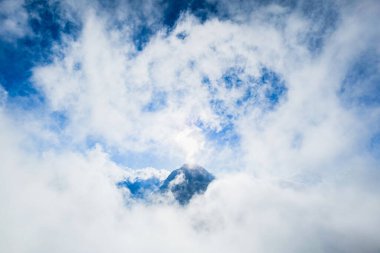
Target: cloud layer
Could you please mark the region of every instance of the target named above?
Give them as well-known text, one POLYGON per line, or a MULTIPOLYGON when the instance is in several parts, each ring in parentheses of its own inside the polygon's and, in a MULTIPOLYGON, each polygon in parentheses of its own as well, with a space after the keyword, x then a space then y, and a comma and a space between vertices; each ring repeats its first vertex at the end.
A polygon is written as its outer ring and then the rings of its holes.
POLYGON ((194 1, 183 6, 172 1, 138 3, 134 1, 66 1, 47 1, 44 6, 32 1, 21 2, 3 1, 0 20, 5 24, 0 31, 3 58, 11 61, 10 55, 21 61, 12 63, 11 71, 2 70, 0 97, 0 152, 2 159, 0 195, 0 252, 117 252, 124 251, 157 252, 375 252, 380 250, 377 236, 380 231, 379 170, 379 120, 380 34, 376 28, 380 7, 376 1, 239 1, 194 1), (115 184, 128 175, 143 177, 168 173, 153 168, 171 170, 186 162, 198 162, 217 176, 204 195, 197 196, 186 208, 164 201, 154 204, 131 201, 115 184), (133 170, 145 167, 155 167, 148 170, 133 170), (31 57, 24 61, 19 54, 31 57))

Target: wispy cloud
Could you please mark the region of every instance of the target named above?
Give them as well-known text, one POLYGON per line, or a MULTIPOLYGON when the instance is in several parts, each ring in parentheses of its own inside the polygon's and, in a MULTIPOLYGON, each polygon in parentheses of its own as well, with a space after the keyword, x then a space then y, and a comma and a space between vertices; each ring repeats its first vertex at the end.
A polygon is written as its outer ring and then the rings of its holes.
POLYGON ((0 211, 0 252, 114 252, 122 250, 142 252, 162 251, 169 252, 253 252, 374 252, 379 250, 379 175, 379 81, 380 65, 378 60, 380 36, 377 25, 380 7, 377 1, 341 1, 192 1, 182 5, 175 2, 101 1, 97 2, 79 1, 48 2, 42 7, 32 0, 24 3, 2 1, 1 19, 7 24, 0 29, 1 43, 8 51, 1 56, 0 103, 0 152, 2 159, 0 195, 2 200, 0 211), (153 169, 138 171, 129 168, 153 167, 163 169, 173 169, 186 162, 200 163, 218 176, 203 195, 196 196, 186 208, 171 204, 124 203, 126 195, 116 185, 125 176, 149 176, 160 172, 153 169), (9 55, 24 55, 31 58, 10 65, 10 72, 4 67, 9 55), (43 13, 52 18, 51 23, 42 23, 43 13), (39 104, 29 103, 37 97, 39 104), (41 7, 31 10, 34 3, 41 7))

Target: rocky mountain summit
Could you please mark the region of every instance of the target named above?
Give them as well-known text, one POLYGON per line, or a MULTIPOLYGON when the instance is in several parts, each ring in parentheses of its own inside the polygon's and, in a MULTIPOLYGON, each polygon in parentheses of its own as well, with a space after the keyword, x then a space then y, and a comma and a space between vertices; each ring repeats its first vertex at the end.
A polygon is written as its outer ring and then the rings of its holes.
POLYGON ((132 198, 139 199, 144 199, 147 195, 158 194, 164 195, 165 194, 173 194, 174 199, 180 204, 183 205, 187 205, 194 195, 198 194, 202 194, 206 191, 208 186, 215 178, 212 174, 202 167, 197 165, 184 164, 183 166, 173 171, 163 180, 153 176, 149 178, 142 179, 137 177, 133 179, 126 179, 118 183, 117 186, 121 188, 127 188, 129 191, 132 198))

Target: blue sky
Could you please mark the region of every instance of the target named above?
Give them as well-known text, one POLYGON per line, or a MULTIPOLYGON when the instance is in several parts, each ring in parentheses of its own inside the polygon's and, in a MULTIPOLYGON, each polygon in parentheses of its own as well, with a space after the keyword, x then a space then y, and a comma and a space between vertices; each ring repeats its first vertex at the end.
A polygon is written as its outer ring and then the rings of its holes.
MULTIPOLYGON (((89 242, 99 237, 100 252, 104 252, 107 244, 113 244, 111 252, 117 251, 123 241, 116 231, 131 235, 129 243, 135 252, 151 252, 149 248, 133 242, 149 225, 143 220, 153 220, 152 231, 159 232, 166 226, 178 231, 176 247, 161 243, 167 253, 188 246, 186 239, 200 248, 188 247, 197 252, 222 252, 226 249, 238 252, 375 252, 380 248, 375 236, 379 231, 379 219, 373 215, 378 211, 380 140, 380 33, 377 27, 380 6, 377 0, 352 1, 312 0, 182 0, 93 0, 2 0, 0 5, 0 154, 5 159, 0 178, 13 178, 0 187, 0 195, 7 199, 9 220, 0 218, 0 226, 16 231, 22 227, 16 220, 28 216, 24 213, 13 212, 12 205, 18 210, 31 209, 31 215, 55 213, 50 220, 36 219, 26 234, 26 248, 13 246, 16 236, 10 232, 6 234, 7 243, 0 243, 1 252, 44 252, 61 245, 63 252, 73 250, 62 246, 58 239, 45 231, 40 232, 51 239, 51 245, 41 246, 33 235, 41 225, 65 236, 70 229, 87 233, 82 217, 91 207, 99 214, 105 214, 103 223, 90 220, 115 236, 114 240, 91 230, 84 244, 79 244, 69 235, 69 245, 81 252, 91 249, 89 242), (209 193, 182 211, 170 206, 153 207, 139 206, 142 211, 124 210, 119 190, 114 183, 123 178, 165 174, 185 163, 198 163, 218 176, 209 193), (227 246, 226 238, 241 238, 241 246, 227 246), (20 197, 19 181, 30 187, 30 193, 20 197), (308 243, 291 245, 285 242, 300 236, 308 243), (304 213, 305 228, 297 222, 296 212, 304 213), (273 208, 279 220, 265 215, 266 208, 273 208), (38 204, 28 201, 36 195, 45 196, 38 204), (113 226, 117 221, 132 228, 124 230, 113 226), (60 223, 66 219, 79 223, 78 227, 60 223), (359 209, 350 216, 346 211, 359 204, 359 209), (241 208, 246 225, 237 218, 241 208), (324 215, 331 219, 331 227, 323 222, 324 215), (207 247, 202 242, 202 236, 212 241, 207 247), (255 240, 249 241, 245 234, 255 234, 255 240), (360 236, 355 238, 355 227, 361 228, 360 236), (86 198, 85 206, 72 207, 86 198), (254 228, 268 227, 264 234, 254 228), (284 231, 284 240, 274 231, 284 231), (123 212, 121 221, 117 219, 119 210, 123 212), (68 208, 60 208, 60 202, 67 204, 68 208), (290 217, 286 222, 281 221, 288 213, 290 217), (170 220, 170 216, 177 218, 178 224, 170 220), (50 211, 48 201, 55 204, 50 211), (273 240, 278 242, 278 247, 272 245, 273 240), (135 223, 127 217, 135 217, 135 223)), ((149 238, 158 245, 159 241, 152 232, 149 238)), ((177 236, 168 231, 167 237, 177 236)))

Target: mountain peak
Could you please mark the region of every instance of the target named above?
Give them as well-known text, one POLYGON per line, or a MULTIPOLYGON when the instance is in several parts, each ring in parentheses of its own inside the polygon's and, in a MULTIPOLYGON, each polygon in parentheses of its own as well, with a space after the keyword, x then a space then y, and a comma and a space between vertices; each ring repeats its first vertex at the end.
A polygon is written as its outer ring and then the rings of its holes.
POLYGON ((214 180, 214 176, 201 166, 194 164, 183 164, 180 168, 173 170, 164 180, 154 176, 143 178, 139 177, 133 178, 127 178, 116 185, 119 187, 128 189, 132 197, 136 199, 144 199, 155 194, 159 194, 171 192, 176 200, 182 205, 188 204, 192 197, 197 194, 201 194, 205 192, 210 182, 214 180))
POLYGON ((188 203, 192 197, 196 194, 202 194, 207 190, 208 184, 216 178, 205 169, 198 165, 193 165, 185 164, 178 169, 171 172, 168 177, 164 181, 161 187, 160 186, 161 191, 166 191, 170 190, 173 194, 175 198, 180 204, 184 205, 188 203))

